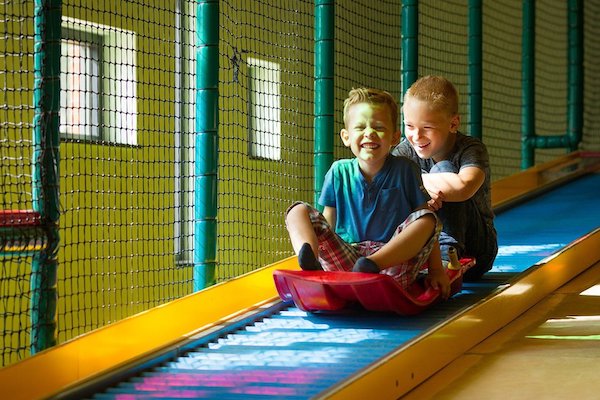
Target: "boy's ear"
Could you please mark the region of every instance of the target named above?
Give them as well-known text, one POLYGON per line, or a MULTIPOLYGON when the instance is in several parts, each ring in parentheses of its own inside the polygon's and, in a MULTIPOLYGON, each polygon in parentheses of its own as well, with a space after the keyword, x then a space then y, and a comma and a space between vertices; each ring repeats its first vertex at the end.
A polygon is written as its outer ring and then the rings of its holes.
POLYGON ((340 131, 340 136, 344 145, 347 147, 350 147, 349 134, 349 133, 345 128, 340 131))
POLYGON ((402 131, 398 130, 394 132, 392 139, 392 147, 393 147, 397 146, 400 142, 401 136, 401 132, 402 131))
POLYGON ((457 114, 453 116, 451 120, 451 125, 450 130, 452 133, 456 133, 458 131, 460 124, 460 114, 457 114))

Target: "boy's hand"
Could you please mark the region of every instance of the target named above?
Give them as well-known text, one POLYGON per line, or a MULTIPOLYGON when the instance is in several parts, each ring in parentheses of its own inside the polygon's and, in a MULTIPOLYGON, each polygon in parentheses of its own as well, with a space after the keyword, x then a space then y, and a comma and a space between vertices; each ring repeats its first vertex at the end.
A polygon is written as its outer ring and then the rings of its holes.
POLYGON ((444 196, 443 192, 440 191, 436 193, 429 192, 431 198, 428 202, 428 206, 431 210, 436 211, 438 211, 442 206, 445 199, 444 196))
POLYGON ((448 299, 450 292, 450 281, 446 273, 443 269, 430 268, 426 279, 426 283, 431 287, 440 291, 440 294, 444 300, 448 299))

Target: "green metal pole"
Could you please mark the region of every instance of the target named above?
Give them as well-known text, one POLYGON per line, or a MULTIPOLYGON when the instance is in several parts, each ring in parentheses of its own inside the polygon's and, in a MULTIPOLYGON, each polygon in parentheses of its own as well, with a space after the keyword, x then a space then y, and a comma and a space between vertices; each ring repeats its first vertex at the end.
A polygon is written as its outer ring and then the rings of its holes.
POLYGON ((568 33, 568 90, 567 131, 564 135, 535 135, 535 118, 534 101, 535 97, 534 84, 534 70, 535 14, 535 0, 530 0, 523 3, 524 30, 523 35, 523 114, 522 119, 523 123, 522 146, 522 170, 534 165, 534 149, 539 148, 566 148, 568 152, 576 150, 581 140, 583 127, 583 11, 582 0, 569 0, 568 7, 568 18, 569 22, 568 33))
POLYGON ((318 200, 320 196, 325 175, 333 162, 334 139, 335 135, 334 124, 334 66, 335 52, 334 47, 335 25, 335 0, 315 0, 315 81, 314 85, 315 93, 314 124, 314 204, 318 206, 318 200))
POLYGON ((532 138, 533 140, 531 141, 533 148, 567 148, 569 145, 569 140, 567 135, 537 135, 532 138))
POLYGON ((523 20, 522 43, 522 114, 521 153, 522 157, 521 164, 521 169, 526 169, 534 165, 535 126, 535 0, 523 0, 523 20))
POLYGON ((468 111, 469 115, 468 132, 470 136, 482 139, 482 0, 469 0, 468 9, 468 84, 469 88, 468 101, 468 111))
POLYGON ((583 124, 583 110, 584 106, 583 101, 584 82, 583 59, 584 54, 583 11, 583 0, 569 0, 568 7, 568 110, 568 125, 567 129, 568 143, 568 151, 576 151, 582 138, 583 124))
POLYGON ((40 213, 42 226, 48 238, 48 246, 32 257, 32 271, 30 285, 31 291, 30 308, 31 328, 30 351, 34 354, 55 345, 57 341, 56 332, 56 314, 57 292, 56 288, 58 261, 57 252, 59 239, 58 222, 60 213, 59 202, 59 159, 60 55, 61 25, 61 0, 36 0, 34 4, 34 97, 32 194, 34 210, 40 213))
POLYGON ((195 198, 194 253, 193 290, 198 291, 215 283, 217 243, 217 180, 218 158, 218 101, 219 55, 218 49, 219 33, 219 0, 199 0, 197 10, 197 72, 195 161, 195 198))
MULTIPOLYGON (((418 0, 406 0, 402 2, 402 79, 402 97, 410 87, 418 79, 418 27, 419 23, 418 14, 418 0)), ((402 133, 404 133, 404 124, 401 124, 402 133)))

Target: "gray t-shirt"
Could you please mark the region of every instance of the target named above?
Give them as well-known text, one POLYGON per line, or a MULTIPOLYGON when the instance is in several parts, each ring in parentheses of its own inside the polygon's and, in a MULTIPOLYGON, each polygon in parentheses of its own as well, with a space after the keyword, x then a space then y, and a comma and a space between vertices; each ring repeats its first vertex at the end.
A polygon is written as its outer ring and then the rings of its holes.
MULTIPOLYGON (((488 226, 493 224, 494 215, 491 204, 491 176, 489 162, 489 157, 486 146, 479 139, 465 135, 459 132, 456 138, 455 145, 448 156, 447 160, 453 164, 457 172, 466 167, 474 166, 483 170, 485 174, 485 181, 475 194, 472 199, 475 205, 486 222, 488 226)), ((396 156, 404 156, 416 162, 420 167, 422 171, 428 173, 435 164, 434 159, 421 159, 407 140, 403 140, 391 153, 396 156)))

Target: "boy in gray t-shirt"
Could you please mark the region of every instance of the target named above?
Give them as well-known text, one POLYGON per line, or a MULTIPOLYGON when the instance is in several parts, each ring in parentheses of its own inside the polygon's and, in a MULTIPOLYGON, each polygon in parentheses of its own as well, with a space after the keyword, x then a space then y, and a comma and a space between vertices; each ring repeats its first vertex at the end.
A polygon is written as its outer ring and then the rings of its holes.
POLYGON ((476 280, 492 268, 498 249, 497 236, 493 221, 494 215, 491 205, 489 157, 485 145, 478 139, 461 134, 458 130, 460 123, 460 116, 458 112, 458 94, 453 84, 443 77, 437 76, 425 76, 416 81, 406 92, 402 109, 404 117, 405 138, 391 153, 397 156, 405 156, 417 162, 421 168, 424 185, 432 198, 429 202, 430 208, 436 211, 443 224, 442 232, 439 240, 443 259, 448 261, 448 248, 452 246, 456 248, 460 256, 471 256, 476 258, 476 265, 466 272, 465 280, 476 280))

